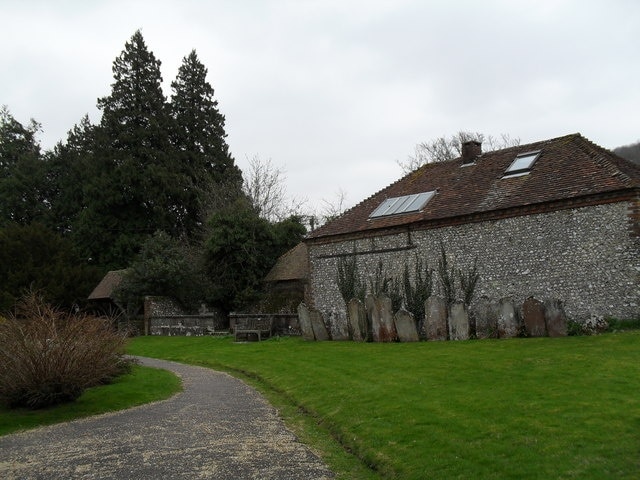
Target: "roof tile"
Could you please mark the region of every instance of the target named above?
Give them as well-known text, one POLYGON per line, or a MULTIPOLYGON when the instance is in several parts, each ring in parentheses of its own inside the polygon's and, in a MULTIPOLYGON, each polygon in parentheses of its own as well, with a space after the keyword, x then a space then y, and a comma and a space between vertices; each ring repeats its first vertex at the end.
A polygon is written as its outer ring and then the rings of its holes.
POLYGON ((640 188, 640 167, 587 140, 578 133, 562 137, 485 153, 478 157, 474 164, 463 166, 461 158, 443 162, 426 164, 368 198, 339 217, 309 234, 310 239, 395 227, 414 223, 488 212, 635 188, 640 188), (421 212, 369 219, 370 214, 385 199, 434 190, 438 191, 421 212), (518 154, 541 149, 541 154, 527 175, 502 178, 504 173, 518 154))

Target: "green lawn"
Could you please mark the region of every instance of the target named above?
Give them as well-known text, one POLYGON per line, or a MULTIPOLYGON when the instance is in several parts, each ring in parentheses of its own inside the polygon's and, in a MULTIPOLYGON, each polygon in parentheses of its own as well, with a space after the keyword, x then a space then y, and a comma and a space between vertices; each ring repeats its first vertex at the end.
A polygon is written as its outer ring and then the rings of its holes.
POLYGON ((305 441, 321 451, 330 465, 344 478, 461 479, 567 479, 638 478, 640 467, 640 331, 580 337, 449 342, 425 342, 414 344, 360 344, 348 342, 305 342, 298 339, 275 339, 259 343, 235 344, 232 340, 203 337, 139 337, 130 342, 129 353, 181 361, 226 370, 249 379, 266 393, 305 441))
POLYGON ((0 435, 6 434, 17 431, 66 421, 74 419, 123 409, 167 398, 181 390, 181 383, 178 377, 168 371, 140 366, 134 366, 131 373, 118 378, 114 383, 89 389, 75 402, 39 410, 17 409, 11 410, 0 407, 0 435))

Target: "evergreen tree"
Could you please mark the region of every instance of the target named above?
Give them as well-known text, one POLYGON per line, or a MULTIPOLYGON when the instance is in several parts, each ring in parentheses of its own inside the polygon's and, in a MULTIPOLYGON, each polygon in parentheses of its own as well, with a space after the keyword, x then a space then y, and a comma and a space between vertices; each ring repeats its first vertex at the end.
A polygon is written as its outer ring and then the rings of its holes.
POLYGON ((84 208, 85 202, 84 188, 91 183, 90 175, 94 150, 95 127, 91 124, 86 114, 80 122, 69 131, 66 142, 59 142, 46 157, 46 193, 50 209, 46 223, 52 229, 62 234, 76 235, 74 228, 84 208))
POLYGON ((209 233, 204 246, 205 265, 208 274, 214 286, 212 303, 226 311, 244 308, 256 303, 263 288, 263 279, 281 255, 301 241, 306 231, 299 218, 293 217, 278 223, 272 223, 260 217, 247 199, 240 197, 226 207, 214 213, 208 221, 209 233))
POLYGON ((14 223, 25 225, 37 220, 41 220, 48 207, 44 194, 44 179, 45 171, 39 144, 35 137, 41 126, 33 120, 25 127, 11 115, 6 106, 0 109, 0 225, 14 223))
POLYGON ((83 304, 100 278, 100 273, 94 268, 88 266, 79 258, 73 245, 68 239, 64 238, 41 225, 36 223, 29 225, 10 224, 0 229, 0 312, 5 312, 12 308, 15 302, 25 291, 35 290, 41 293, 47 301, 66 309, 83 304))
POLYGON ((141 33, 137 31, 125 45, 125 49, 113 64, 114 81, 110 95, 98 100, 98 106, 103 112, 101 122, 95 132, 95 149, 89 170, 91 181, 86 184, 85 196, 87 204, 79 219, 76 234, 81 239, 88 256, 101 265, 120 268, 126 266, 139 250, 145 239, 159 229, 175 236, 179 233, 181 210, 181 196, 184 192, 185 179, 176 170, 169 141, 170 121, 167 105, 161 87, 160 61, 148 50, 141 33))
POLYGON ((190 235, 200 223, 200 217, 206 197, 210 195, 212 189, 218 189, 224 185, 226 189, 240 191, 242 183, 242 175, 229 151, 226 141, 225 118, 217 108, 218 103, 214 98, 214 88, 206 81, 207 70, 198 58, 195 50, 184 58, 176 79, 172 84, 173 94, 171 98, 171 113, 174 121, 172 139, 181 172, 188 182, 184 187, 183 218, 182 224, 185 231, 190 235))

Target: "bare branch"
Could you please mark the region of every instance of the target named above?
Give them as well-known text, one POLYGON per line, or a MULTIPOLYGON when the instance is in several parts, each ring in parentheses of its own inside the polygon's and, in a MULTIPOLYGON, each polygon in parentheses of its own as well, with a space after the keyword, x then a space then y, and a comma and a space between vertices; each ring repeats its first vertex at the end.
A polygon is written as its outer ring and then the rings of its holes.
POLYGON ((295 198, 287 198, 285 170, 281 167, 275 166, 270 159, 265 161, 256 155, 248 160, 249 166, 244 175, 243 189, 259 216, 273 222, 280 221, 292 216, 300 215, 307 201, 306 199, 295 198))
POLYGON ((462 144, 468 141, 473 140, 483 142, 483 151, 492 151, 513 146, 520 145, 520 138, 512 138, 507 134, 502 134, 497 138, 490 135, 486 136, 479 132, 474 132, 461 131, 450 137, 443 136, 427 142, 423 142, 416 145, 413 154, 408 156, 406 161, 396 161, 405 174, 415 170, 420 167, 428 163, 440 162, 449 160, 460 157, 462 153, 462 144))

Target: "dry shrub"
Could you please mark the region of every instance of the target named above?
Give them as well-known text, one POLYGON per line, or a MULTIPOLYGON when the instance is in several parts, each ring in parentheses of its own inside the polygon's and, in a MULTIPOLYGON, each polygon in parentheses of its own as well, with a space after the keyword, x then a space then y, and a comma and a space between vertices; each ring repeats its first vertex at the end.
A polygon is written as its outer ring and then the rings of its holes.
POLYGON ((31 293, 23 298, 12 315, 0 324, 0 402, 10 407, 26 407, 35 409, 75 400, 87 388, 112 381, 117 376, 129 370, 130 365, 124 358, 125 336, 115 331, 108 319, 94 317, 83 314, 71 314, 57 310, 43 301, 38 295, 31 293))

